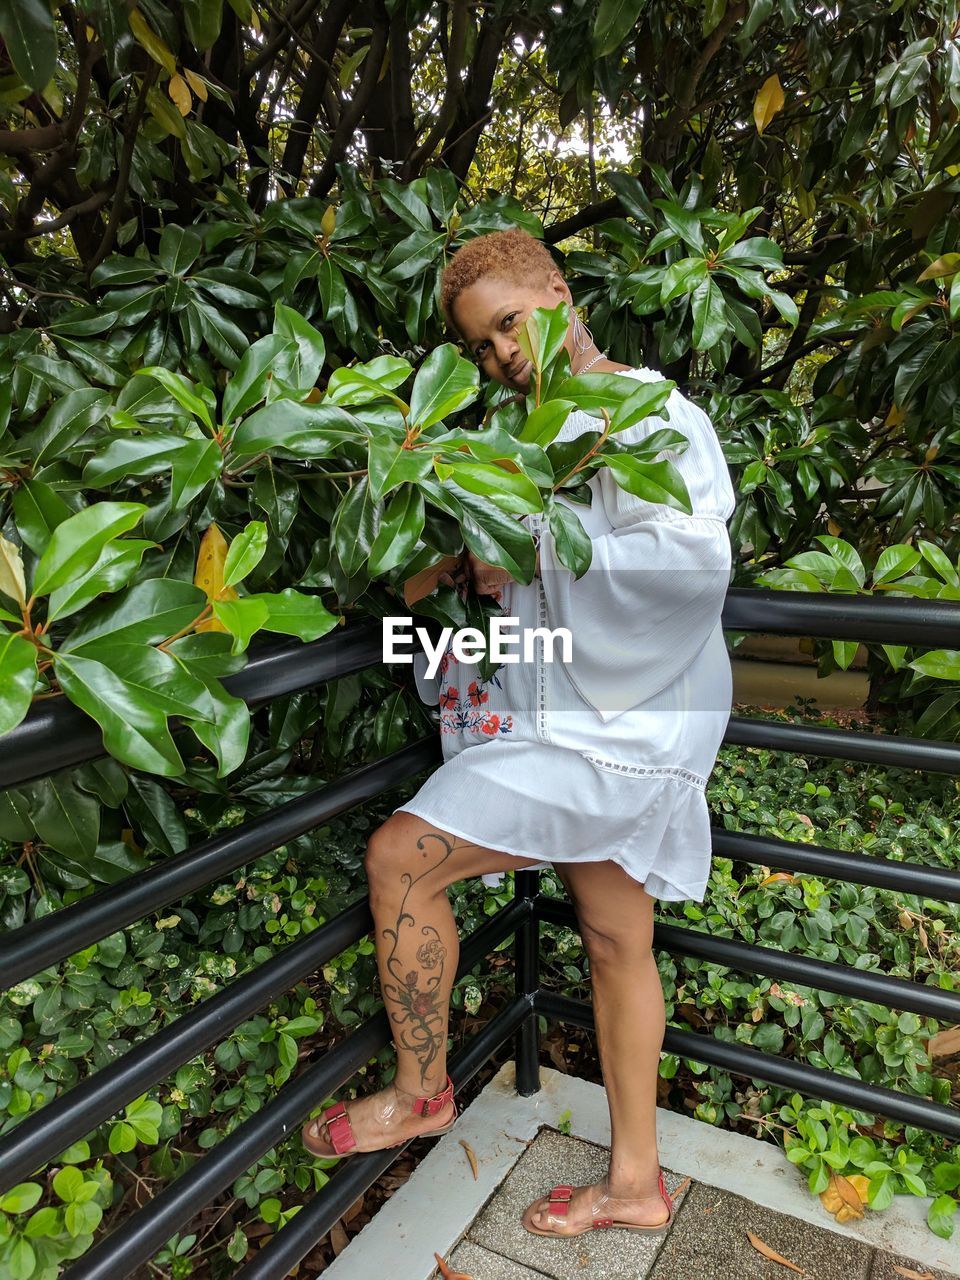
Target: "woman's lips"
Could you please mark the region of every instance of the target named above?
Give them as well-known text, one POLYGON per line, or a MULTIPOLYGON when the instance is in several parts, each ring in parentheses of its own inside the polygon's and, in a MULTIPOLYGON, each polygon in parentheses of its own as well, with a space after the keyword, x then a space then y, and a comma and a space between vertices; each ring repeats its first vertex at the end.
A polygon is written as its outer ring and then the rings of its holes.
POLYGON ((531 366, 529 360, 523 360, 519 365, 507 370, 507 376, 512 381, 516 381, 528 373, 531 366))

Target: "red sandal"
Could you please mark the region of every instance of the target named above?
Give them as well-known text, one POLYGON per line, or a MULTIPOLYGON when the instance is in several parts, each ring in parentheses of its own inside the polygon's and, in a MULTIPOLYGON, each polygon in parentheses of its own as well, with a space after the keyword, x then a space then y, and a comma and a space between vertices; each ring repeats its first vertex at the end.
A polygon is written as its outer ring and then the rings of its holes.
MULTIPOLYGON (((605 1217, 594 1218, 591 1224, 576 1232, 559 1232, 538 1227, 527 1221, 527 1217, 534 1209, 533 1205, 529 1206, 521 1219, 521 1223, 528 1232, 539 1235, 560 1238, 572 1238, 598 1229, 617 1228, 635 1232, 664 1232, 672 1225, 675 1215, 675 1204, 666 1190, 662 1171, 660 1171, 658 1184, 660 1193, 668 1209, 668 1219, 663 1223, 651 1225, 632 1224, 605 1217)), ((548 1212, 559 1218, 565 1218, 575 1188, 568 1184, 558 1184, 550 1191, 548 1199, 548 1212)))
MULTIPOLYGON (((309 1153, 317 1158, 333 1158, 359 1154, 356 1150, 356 1140, 348 1114, 343 1103, 339 1102, 323 1110, 321 1115, 307 1122, 301 1130, 301 1138, 304 1146, 309 1153), (327 1130, 333 1149, 329 1151, 318 1150, 315 1141, 324 1142, 319 1130, 323 1123, 327 1123, 327 1130)), ((413 1107, 413 1114, 420 1116, 432 1116, 438 1114, 446 1105, 454 1100, 454 1085, 448 1074, 445 1089, 431 1097, 416 1097, 413 1107)), ((454 1113, 449 1123, 441 1128, 416 1134, 415 1138, 440 1136, 452 1128, 459 1114, 454 1103, 454 1113)), ((404 1145, 413 1138, 406 1138, 378 1149, 390 1149, 404 1145)))

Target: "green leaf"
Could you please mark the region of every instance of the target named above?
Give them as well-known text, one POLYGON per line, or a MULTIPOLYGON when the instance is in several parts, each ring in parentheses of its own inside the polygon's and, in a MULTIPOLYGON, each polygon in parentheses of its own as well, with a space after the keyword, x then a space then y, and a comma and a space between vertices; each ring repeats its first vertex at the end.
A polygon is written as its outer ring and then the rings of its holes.
POLYGON ((84 433, 101 421, 110 406, 110 396, 100 388, 84 388, 72 391, 56 401, 38 426, 23 439, 33 453, 33 470, 37 471, 47 452, 56 460, 77 441, 84 433))
POLYGON ((637 385, 635 380, 619 374, 587 373, 572 376, 563 380, 556 390, 556 399, 571 401, 578 408, 596 417, 601 417, 601 410, 605 410, 612 416, 624 401, 636 393, 637 385))
POLYGON ((0 1211, 10 1214, 21 1214, 29 1211, 37 1204, 43 1194, 43 1187, 37 1183, 20 1183, 13 1187, 0 1198, 0 1211))
POLYGON ((96 657, 127 684, 132 694, 145 704, 153 706, 165 716, 179 716, 185 719, 210 719, 214 712, 205 684, 174 656, 150 645, 138 644, 121 644, 96 647, 96 657))
POLYGON ((158 259, 164 270, 173 275, 181 276, 185 274, 198 258, 202 249, 202 241, 200 235, 192 229, 169 224, 164 229, 161 235, 158 253, 158 259))
POLYGON ((939 1238, 948 1239, 952 1236, 954 1229, 954 1218, 960 1205, 952 1196, 945 1194, 939 1196, 930 1204, 927 1215, 927 1221, 930 1228, 939 1238))
MULTIPOLYGON (((3 38, 7 52, 17 73, 26 85, 39 95, 55 76, 57 57, 57 40, 52 12, 45 0, 4 0, 0 5, 0 34, 3 38)), ((30 1275, 31 1267, 25 1274, 30 1275)))
POLYGON ((192 441, 173 435, 146 434, 137 436, 127 435, 112 439, 107 445, 96 452, 86 463, 83 474, 84 484, 97 488, 107 488, 127 476, 153 476, 170 468, 177 453, 192 441))
POLYGON ((400 442, 371 435, 368 450, 368 474, 371 496, 378 502, 401 484, 422 479, 431 473, 434 455, 427 448, 405 449, 400 442))
POLYGON ((44 482, 36 479, 24 479, 13 494, 12 505, 18 531, 26 545, 38 556, 43 553, 55 528, 72 514, 72 510, 53 488, 44 482))
POLYGON ((269 616, 269 610, 263 600, 256 597, 246 597, 233 601, 218 600, 213 602, 213 613, 234 637, 233 653, 239 653, 245 651, 252 636, 264 626, 269 616))
MULTIPOLYGON (((65 641, 63 649, 73 652, 103 642, 113 645, 137 643, 156 644, 181 631, 200 615, 206 603, 206 595, 191 583, 175 579, 149 579, 129 587, 120 597, 97 606, 82 616, 75 631, 65 641)), ((96 656, 91 652, 83 656, 96 656)))
POLYGON ((665 380, 658 382, 645 382, 640 384, 634 393, 630 395, 621 403, 612 416, 610 427, 611 435, 635 425, 651 415, 659 415, 667 404, 676 385, 673 381, 665 380))
POLYGON ((22 721, 30 706, 37 677, 37 647, 22 636, 0 629, 0 735, 7 733, 22 721))
POLYGON ((28 1240, 21 1236, 14 1240, 7 1254, 7 1264, 10 1269, 10 1280, 32 1280, 36 1272, 36 1254, 28 1240))
POLYGON ((907 664, 910 668, 919 672, 924 675, 939 679, 960 681, 960 650, 949 650, 939 649, 924 654, 907 664))
POLYGON ((525 420, 519 437, 520 441, 536 443, 541 446, 545 446, 553 442, 562 429, 571 411, 576 407, 572 400, 552 399, 545 402, 530 412, 525 420))
POLYGON ((331 536, 345 574, 352 576, 362 565, 369 555, 378 532, 381 512, 370 491, 368 479, 365 475, 355 483, 341 501, 331 524, 331 536))
POLYGON ((894 580, 912 571, 921 559, 921 554, 915 547, 899 544, 886 548, 877 560, 873 575, 873 585, 894 580))
POLYGON ((448 343, 434 349, 418 370, 411 395, 409 422, 410 428, 422 430, 471 403, 479 393, 479 371, 475 365, 461 356, 455 346, 448 343))
POLYGON ((528 316, 518 336, 521 348, 536 370, 542 374, 554 361, 562 348, 569 328, 570 311, 565 301, 561 303, 554 309, 537 307, 528 316))
POLYGON ((136 768, 166 776, 176 776, 184 772, 184 765, 171 736, 166 717, 142 697, 140 693, 99 661, 73 653, 58 652, 55 659, 55 669, 62 689, 66 696, 100 725, 106 749, 117 759, 136 768))
POLYGON ((246 702, 229 694, 217 680, 205 680, 213 706, 213 721, 195 721, 190 724, 196 737, 218 760, 218 776, 222 778, 238 768, 245 760, 248 748, 250 728, 250 712, 246 702))
POLYGON ((83 864, 93 857, 98 846, 100 835, 100 802, 96 797, 79 788, 69 773, 61 772, 33 782, 27 787, 30 819, 38 837, 46 844, 83 864))
POLYGON ((374 739, 379 750, 383 755, 398 750, 404 745, 406 739, 407 709, 403 691, 398 689, 381 702, 377 709, 374 719, 374 739))
POLYGON ((935 544, 921 538, 917 544, 923 557, 934 569, 937 574, 947 583, 955 587, 960 587, 960 574, 943 550, 935 544))
POLYGON ((232 452, 240 457, 266 452, 309 460, 329 457, 342 444, 352 442, 365 442, 366 437, 358 420, 341 408, 325 403, 314 405, 282 400, 254 412, 239 425, 232 437, 232 452))
POLYGON ((526 476, 517 471, 510 471, 491 463, 461 460, 458 454, 457 460, 450 463, 452 477, 457 484, 470 492, 490 497, 501 510, 522 514, 543 511, 543 500, 539 488, 526 476))
POLYGON ((620 487, 650 503, 661 504, 691 514, 692 504, 684 481, 675 465, 666 460, 659 462, 645 462, 635 459, 632 455, 623 453, 616 455, 600 454, 601 460, 607 467, 620 487))
POLYGON ((373 578, 383 574, 403 563, 416 547, 425 523, 425 511, 422 493, 412 483, 401 486, 388 504, 368 559, 368 571, 373 578))
POLYGON ((223 582, 224 587, 230 587, 243 580, 256 566, 262 558, 267 548, 268 536, 266 525, 261 521, 251 521, 232 541, 226 555, 223 571, 224 575, 223 582))
POLYGON ((208 429, 213 430, 214 425, 210 406, 198 391, 197 387, 181 374, 167 369, 161 366, 148 366, 137 370, 136 375, 152 377, 162 385, 184 408, 201 420, 208 429))
POLYGON ((592 543, 574 510, 562 502, 553 502, 549 514, 549 526, 557 556, 561 563, 573 572, 576 578, 581 577, 589 567, 592 559, 592 543))
POLYGON ((262 628, 269 631, 296 636, 305 641, 313 641, 328 633, 338 624, 339 618, 324 607, 319 597, 310 595, 289 588, 276 593, 259 593, 244 598, 249 600, 262 602, 268 611, 266 620, 261 624, 262 628))
POLYGON ((173 455, 170 497, 172 510, 178 510, 187 505, 209 484, 220 477, 223 464, 223 454, 217 440, 189 439, 173 455))
POLYGON ((223 420, 226 425, 247 413, 266 396, 269 379, 274 375, 279 360, 284 353, 292 354, 297 351, 297 344, 280 334, 275 333, 264 336, 250 346, 244 354, 236 371, 228 382, 223 397, 223 420))
POLYGON ((328 403, 355 405, 365 404, 385 396, 396 399, 398 403, 404 403, 396 397, 390 397, 390 393, 405 382, 412 371, 412 365, 404 358, 384 355, 367 362, 335 369, 327 385, 326 399, 328 403))
POLYGON ((325 362, 325 342, 321 333, 294 309, 278 301, 275 305, 274 333, 293 342, 298 350, 298 358, 294 373, 294 384, 303 391, 315 385, 325 362))
POLYGON ((107 542, 130 529, 138 523, 148 508, 140 503, 103 502, 93 505, 66 519, 54 530, 47 548, 40 559, 34 576, 33 595, 45 594, 65 584, 73 576, 86 573, 95 564, 107 542))
POLYGON ((644 8, 642 0, 600 0, 593 28, 593 53, 596 58, 601 58, 620 50, 644 8))

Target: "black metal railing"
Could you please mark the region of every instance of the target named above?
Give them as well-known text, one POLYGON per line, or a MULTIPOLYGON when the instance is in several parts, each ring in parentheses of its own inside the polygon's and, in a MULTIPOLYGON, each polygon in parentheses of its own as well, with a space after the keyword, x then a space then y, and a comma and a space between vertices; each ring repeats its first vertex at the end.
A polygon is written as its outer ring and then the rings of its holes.
MULTIPOLYGON (((439 739, 433 735, 244 824, 218 835, 94 895, 13 931, 0 940, 0 991, 175 901, 440 761, 439 739)), ((0 1137, 0 1195, 136 1098, 216 1043, 262 1007, 364 936, 373 923, 364 898, 83 1081, 0 1137)), ((387 1019, 380 1011, 280 1089, 274 1098, 69 1268, 70 1280, 119 1280, 143 1265, 200 1210, 302 1123, 317 1100, 338 1090, 390 1040, 387 1019)), ((465 973, 505 939, 515 938, 514 997, 449 1064, 458 1088, 514 1038, 518 1091, 526 1097, 539 1089, 538 1017, 592 1027, 591 1007, 540 987, 539 936, 541 922, 577 925, 571 904, 539 895, 539 873, 518 871, 513 900, 463 941, 459 973, 465 973)), ((955 648, 960 634, 960 603, 731 589, 722 623, 728 630, 955 648)), ((657 925, 654 945, 659 949, 947 1021, 960 1023, 960 993, 672 925, 657 925)), ((960 1112, 918 1095, 874 1086, 861 1080, 704 1034, 668 1028, 664 1048, 686 1058, 960 1139, 960 1112)), ((960 903, 960 872, 713 828, 712 851, 744 862, 960 903)), ((724 742, 960 775, 960 744, 731 716, 724 742)), ((381 630, 371 622, 306 645, 285 644, 258 654, 227 685, 253 706, 380 663, 381 630)), ((396 1149, 356 1156, 237 1274, 245 1280, 281 1280, 398 1156, 396 1149)), ((0 790, 104 755, 97 727, 67 702, 54 701, 32 711, 25 723, 0 739, 0 790)))

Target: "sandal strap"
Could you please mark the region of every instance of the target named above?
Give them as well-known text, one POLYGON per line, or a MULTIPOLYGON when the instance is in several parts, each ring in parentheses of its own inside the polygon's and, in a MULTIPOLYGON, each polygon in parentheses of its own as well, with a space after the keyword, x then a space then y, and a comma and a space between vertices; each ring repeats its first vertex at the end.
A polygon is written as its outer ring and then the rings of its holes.
POLYGON ((658 1184, 660 1193, 668 1210, 669 1215, 668 1222, 672 1219, 675 1207, 673 1199, 669 1194, 666 1189, 663 1173, 661 1169, 659 1176, 658 1184))
POLYGON ((337 1103, 323 1111, 322 1119, 326 1122, 328 1135, 335 1152, 339 1155, 345 1154, 354 1148, 357 1144, 348 1115, 343 1103, 337 1103))
POLYGON ((549 1193, 549 1212, 564 1219, 567 1215, 574 1188, 568 1184, 556 1184, 549 1193))
POLYGON ((614 1219, 610 1218, 594 1218, 592 1224, 594 1229, 614 1227, 614 1219))
POLYGON ((432 1116, 440 1112, 454 1098, 454 1085, 452 1079, 447 1075, 447 1083, 444 1089, 432 1097, 421 1097, 416 1099, 413 1105, 413 1114, 420 1116, 432 1116))

